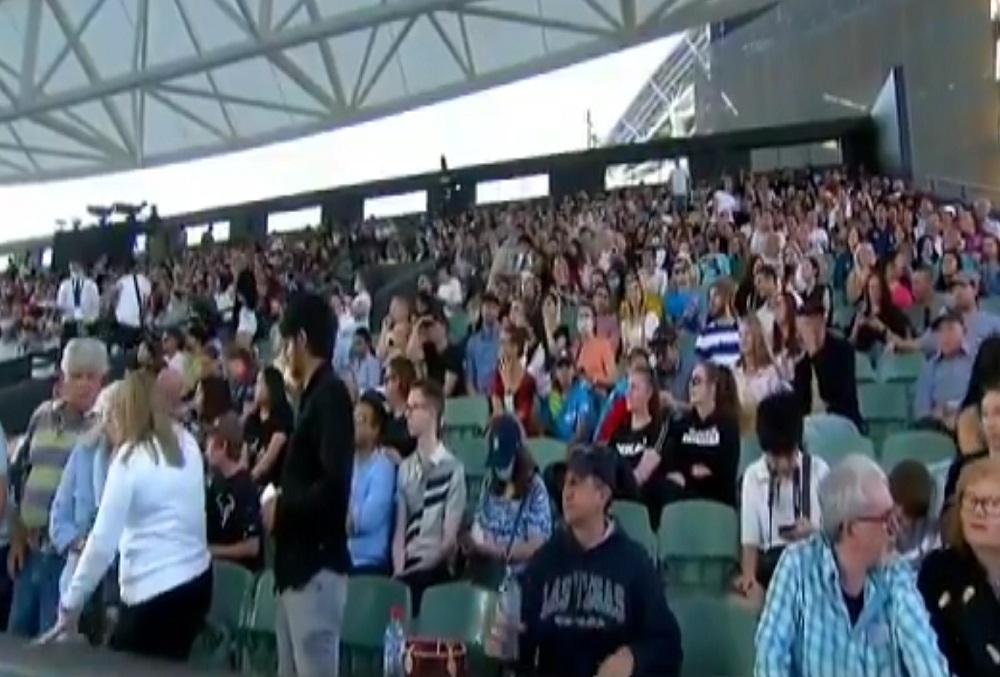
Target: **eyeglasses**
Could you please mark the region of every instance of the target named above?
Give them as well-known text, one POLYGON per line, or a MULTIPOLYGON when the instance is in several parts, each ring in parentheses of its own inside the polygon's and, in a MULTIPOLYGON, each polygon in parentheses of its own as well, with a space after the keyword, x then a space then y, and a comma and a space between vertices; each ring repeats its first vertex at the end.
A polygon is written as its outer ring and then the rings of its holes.
POLYGON ((961 502, 961 509, 970 513, 981 512, 985 515, 991 517, 1000 517, 1000 497, 996 496, 978 496, 966 493, 962 495, 961 502))
POLYGON ((894 508, 892 508, 880 514, 874 515, 867 515, 859 517, 856 521, 864 523, 879 524, 887 528, 892 528, 896 522, 896 512, 894 508))

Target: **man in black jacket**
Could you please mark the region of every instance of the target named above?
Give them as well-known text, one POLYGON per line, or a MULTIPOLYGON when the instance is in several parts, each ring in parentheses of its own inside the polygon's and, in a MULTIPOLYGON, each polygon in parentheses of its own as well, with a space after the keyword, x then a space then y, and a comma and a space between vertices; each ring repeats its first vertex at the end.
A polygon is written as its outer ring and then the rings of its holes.
POLYGON ((804 415, 824 412, 838 415, 853 421, 860 432, 865 432, 865 425, 860 413, 855 367, 855 352, 850 343, 842 337, 828 333, 825 321, 826 311, 822 303, 806 303, 799 309, 796 326, 806 354, 794 365, 793 389, 801 404, 804 415))
POLYGON ((280 675, 303 677, 334 677, 338 676, 339 646, 347 589, 347 577, 351 564, 346 531, 353 459, 353 407, 347 386, 332 371, 331 361, 337 326, 328 304, 317 294, 304 294, 290 300, 279 326, 283 342, 282 353, 292 381, 300 388, 299 417, 287 447, 281 474, 281 490, 266 489, 262 498, 264 523, 275 538, 274 575, 279 595, 276 612, 276 631, 280 675))

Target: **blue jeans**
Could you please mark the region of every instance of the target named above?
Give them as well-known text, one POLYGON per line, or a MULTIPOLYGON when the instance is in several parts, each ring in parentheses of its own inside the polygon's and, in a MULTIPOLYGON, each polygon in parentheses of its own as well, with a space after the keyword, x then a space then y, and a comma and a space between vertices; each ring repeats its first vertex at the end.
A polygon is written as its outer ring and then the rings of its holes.
POLYGON ((59 581, 66 559, 56 553, 48 552, 29 551, 21 569, 14 579, 13 592, 9 622, 9 633, 20 636, 33 638, 51 628, 56 622, 60 600, 59 581))

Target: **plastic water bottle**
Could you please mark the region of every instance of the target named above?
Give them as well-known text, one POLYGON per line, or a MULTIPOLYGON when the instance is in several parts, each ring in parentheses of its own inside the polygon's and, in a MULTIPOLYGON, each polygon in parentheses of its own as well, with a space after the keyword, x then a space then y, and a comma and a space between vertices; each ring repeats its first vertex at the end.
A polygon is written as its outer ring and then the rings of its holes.
POLYGON ((383 677, 404 677, 403 662, 406 638, 403 626, 403 611, 401 607, 395 606, 390 609, 390 618, 384 633, 383 656, 383 677))
POLYGON ((511 567, 508 566, 503 580, 499 588, 498 612, 503 618, 507 629, 501 647, 501 655, 496 658, 506 662, 515 662, 518 658, 519 633, 516 629, 521 620, 521 590, 519 582, 511 567))

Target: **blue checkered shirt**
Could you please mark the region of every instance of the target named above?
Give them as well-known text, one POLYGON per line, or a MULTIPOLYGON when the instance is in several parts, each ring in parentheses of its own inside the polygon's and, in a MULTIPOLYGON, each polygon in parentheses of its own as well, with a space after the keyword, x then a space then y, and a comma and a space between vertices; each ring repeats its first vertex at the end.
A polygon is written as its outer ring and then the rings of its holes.
POLYGON ((826 537, 816 535, 804 541, 789 546, 780 560, 769 588, 756 636, 755 677, 948 677, 948 665, 938 649, 937 638, 930 624, 927 610, 917 589, 913 569, 903 561, 897 561, 871 573, 864 586, 864 607, 856 623, 852 624, 844 600, 833 550, 826 537))

